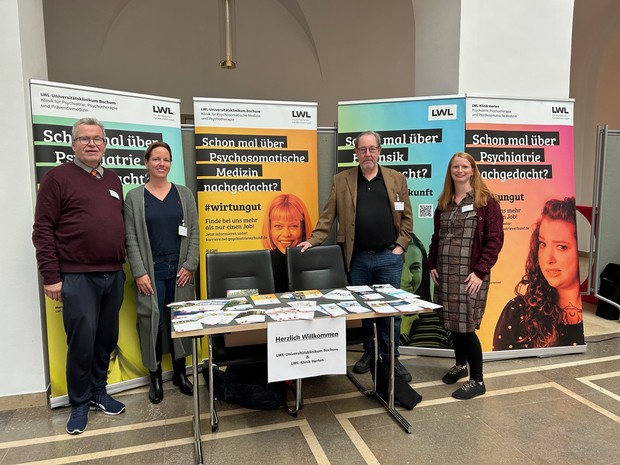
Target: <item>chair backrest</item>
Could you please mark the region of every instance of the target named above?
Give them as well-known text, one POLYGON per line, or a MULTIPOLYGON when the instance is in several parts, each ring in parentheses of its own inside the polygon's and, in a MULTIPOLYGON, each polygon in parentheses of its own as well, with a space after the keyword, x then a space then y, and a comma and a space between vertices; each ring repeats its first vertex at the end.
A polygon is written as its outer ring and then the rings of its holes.
POLYGON ((256 250, 252 251, 224 252, 206 253, 207 285, 207 298, 225 298, 227 290, 256 289, 262 294, 275 292, 270 254, 269 250, 256 250))
POLYGON ((300 247, 289 247, 286 251, 286 258, 289 286, 289 290, 293 291, 298 290, 341 288, 347 286, 347 279, 342 251, 339 245, 325 245, 310 248, 302 253, 300 247))

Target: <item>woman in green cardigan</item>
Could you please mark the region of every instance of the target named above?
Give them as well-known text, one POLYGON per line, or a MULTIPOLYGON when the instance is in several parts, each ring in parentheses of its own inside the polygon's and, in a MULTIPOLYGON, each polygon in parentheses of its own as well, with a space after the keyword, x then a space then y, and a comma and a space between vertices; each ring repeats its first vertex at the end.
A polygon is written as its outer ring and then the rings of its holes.
POLYGON ((149 400, 153 403, 159 403, 163 398, 162 374, 161 365, 163 345, 167 344, 172 357, 173 367, 173 384, 179 387, 182 393, 192 396, 193 388, 185 373, 185 357, 191 353, 190 340, 171 338, 169 302, 195 300, 194 273, 199 263, 199 243, 197 209, 193 194, 184 186, 172 184, 167 178, 172 162, 171 148, 164 142, 154 142, 145 151, 145 164, 149 178, 146 184, 128 192, 125 205, 126 241, 127 255, 135 282, 137 311, 137 323, 143 364, 149 370, 150 380, 149 400))

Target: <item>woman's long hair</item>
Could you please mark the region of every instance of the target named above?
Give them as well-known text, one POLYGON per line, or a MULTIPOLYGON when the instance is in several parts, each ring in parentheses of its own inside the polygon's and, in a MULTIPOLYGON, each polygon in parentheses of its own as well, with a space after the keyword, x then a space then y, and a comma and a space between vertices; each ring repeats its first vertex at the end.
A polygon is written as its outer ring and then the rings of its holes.
POLYGON ((540 224, 543 219, 558 220, 564 221, 574 226, 576 236, 576 210, 574 197, 567 197, 562 200, 554 199, 547 201, 543 208, 541 216, 534 224, 529 246, 529 251, 525 267, 525 274, 515 288, 515 293, 523 297, 525 301, 526 310, 522 324, 525 329, 529 347, 546 347, 553 346, 559 337, 558 328, 563 325, 563 310, 557 305, 559 298, 558 291, 548 283, 541 270, 538 258, 540 224))
POLYGON ((308 239, 312 231, 308 210, 302 200, 298 197, 292 194, 280 194, 274 198, 265 214, 265 218, 262 229, 263 235, 263 244, 265 248, 272 250, 277 248, 271 238, 271 224, 275 216, 282 218, 300 218, 302 234, 300 240, 302 242, 308 239))
POLYGON ((422 261, 422 278, 418 289, 413 291, 414 293, 419 295, 422 299, 428 301, 432 301, 430 287, 430 271, 428 262, 428 258, 426 250, 423 244, 419 238, 414 234, 412 234, 412 239, 409 247, 417 247, 421 251, 422 261))
POLYGON ((456 152, 451 158, 448 165, 444 182, 444 188, 438 200, 438 209, 443 212, 454 200, 455 191, 454 182, 451 175, 451 164, 454 159, 458 157, 468 160, 472 167, 472 175, 470 182, 473 189, 474 207, 478 208, 486 206, 488 202, 488 197, 492 197, 498 202, 498 196, 490 190, 481 176, 479 170, 473 157, 469 154, 465 152, 456 152))

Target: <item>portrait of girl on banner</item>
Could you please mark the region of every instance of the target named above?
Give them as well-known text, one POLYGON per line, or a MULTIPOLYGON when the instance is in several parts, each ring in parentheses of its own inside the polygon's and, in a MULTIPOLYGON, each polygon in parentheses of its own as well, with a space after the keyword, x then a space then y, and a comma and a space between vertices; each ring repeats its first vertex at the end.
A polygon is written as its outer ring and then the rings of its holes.
POLYGON ((285 255, 287 247, 294 247, 308 238, 312 231, 313 223, 310 218, 307 207, 300 198, 292 194, 280 194, 273 199, 266 211, 262 229, 263 241, 263 246, 271 251, 272 266, 274 275, 275 292, 283 292, 288 290, 288 281, 286 271, 285 255))
POLYGON ((502 312, 495 329, 493 344, 493 350, 503 350, 552 347, 584 344, 582 301, 580 293, 579 264, 577 241, 575 197, 548 200, 544 205, 541 216, 533 226, 525 268, 525 273, 515 288, 516 297, 508 302, 502 312))

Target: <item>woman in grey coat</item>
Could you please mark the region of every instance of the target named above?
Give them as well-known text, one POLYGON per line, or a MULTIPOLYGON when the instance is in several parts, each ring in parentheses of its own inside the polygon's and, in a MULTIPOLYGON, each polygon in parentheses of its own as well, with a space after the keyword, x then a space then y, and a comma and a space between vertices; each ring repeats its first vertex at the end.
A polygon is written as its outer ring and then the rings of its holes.
POLYGON ((145 164, 149 178, 146 184, 128 192, 125 203, 126 245, 128 258, 136 286, 137 323, 143 364, 149 370, 150 380, 149 400, 153 403, 159 403, 163 398, 162 374, 161 365, 163 344, 168 343, 173 363, 173 383, 183 394, 192 395, 194 389, 185 372, 185 358, 191 351, 190 340, 171 338, 169 309, 166 305, 175 301, 193 300, 195 296, 193 275, 199 264, 199 243, 197 209, 193 194, 184 186, 172 184, 167 178, 172 162, 171 148, 164 142, 154 142, 145 151, 145 164))

